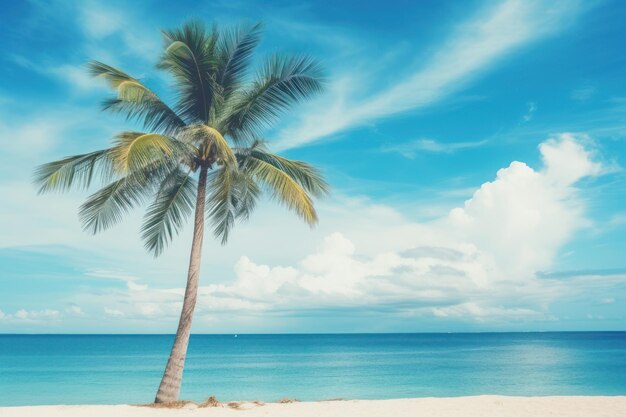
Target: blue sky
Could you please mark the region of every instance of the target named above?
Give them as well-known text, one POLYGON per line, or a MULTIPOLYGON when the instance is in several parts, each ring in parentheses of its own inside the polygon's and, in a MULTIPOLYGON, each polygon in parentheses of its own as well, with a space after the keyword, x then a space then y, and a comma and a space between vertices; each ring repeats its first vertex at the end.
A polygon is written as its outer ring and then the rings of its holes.
POLYGON ((124 224, 95 237, 82 232, 75 212, 86 194, 37 196, 31 181, 34 166, 57 158, 104 147, 116 132, 133 126, 117 117, 99 112, 99 103, 108 93, 106 87, 87 75, 84 64, 94 58, 119 67, 145 81, 165 98, 171 97, 168 78, 154 69, 161 45, 159 29, 173 27, 191 17, 226 25, 263 20, 266 34, 258 58, 275 51, 312 54, 324 64, 329 83, 324 94, 297 108, 265 133, 275 151, 321 166, 333 187, 332 196, 319 202, 320 224, 312 231, 270 200, 235 231, 227 248, 209 240, 205 248, 195 332, 267 332, 585 330, 625 329, 626 321, 626 237, 626 57, 624 51, 626 4, 619 1, 565 1, 275 2, 233 1, 199 2, 31 1, 4 3, 0 27, 3 41, 0 96, 0 332, 173 332, 179 311, 191 235, 188 227, 165 254, 155 261, 144 251, 138 235, 141 212, 132 213, 124 224))

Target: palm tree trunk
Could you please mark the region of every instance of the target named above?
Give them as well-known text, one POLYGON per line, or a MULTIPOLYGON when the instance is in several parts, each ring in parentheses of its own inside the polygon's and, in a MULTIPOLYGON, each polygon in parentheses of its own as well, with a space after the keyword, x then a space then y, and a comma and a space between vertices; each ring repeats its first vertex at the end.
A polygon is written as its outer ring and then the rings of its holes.
POLYGON ((195 212, 194 229, 186 289, 179 323, 174 343, 155 399, 155 403, 161 403, 177 401, 181 386, 184 367, 192 323, 193 313, 196 305, 204 230, 207 171, 207 166, 202 165, 200 171, 195 212))

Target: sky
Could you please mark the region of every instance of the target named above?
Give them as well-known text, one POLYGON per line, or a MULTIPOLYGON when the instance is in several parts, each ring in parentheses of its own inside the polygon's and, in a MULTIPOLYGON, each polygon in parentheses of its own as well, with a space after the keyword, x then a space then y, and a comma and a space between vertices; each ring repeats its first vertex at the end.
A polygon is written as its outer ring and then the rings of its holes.
POLYGON ((154 68, 162 47, 160 32, 194 18, 225 26, 263 21, 265 30, 257 62, 272 52, 304 53, 317 57, 325 69, 327 84, 324 93, 297 107, 264 133, 273 151, 320 166, 332 187, 331 195, 316 202, 321 222, 311 229, 271 200, 264 200, 248 222, 237 225, 227 247, 206 235, 194 333, 440 332, 587 330, 626 330, 626 104, 626 3, 618 0, 390 1, 197 1, 36 0, 3 2, 0 29, 3 44, 0 78, 0 333, 174 333, 182 301, 191 237, 189 224, 162 256, 156 259, 146 252, 138 234, 143 211, 133 211, 123 223, 95 237, 82 231, 76 211, 88 192, 39 195, 32 181, 35 166, 69 155, 103 148, 118 131, 132 129, 134 124, 100 110, 100 102, 111 93, 104 84, 89 77, 84 65, 92 58, 114 65, 141 79, 167 100, 172 98, 171 79, 154 68))

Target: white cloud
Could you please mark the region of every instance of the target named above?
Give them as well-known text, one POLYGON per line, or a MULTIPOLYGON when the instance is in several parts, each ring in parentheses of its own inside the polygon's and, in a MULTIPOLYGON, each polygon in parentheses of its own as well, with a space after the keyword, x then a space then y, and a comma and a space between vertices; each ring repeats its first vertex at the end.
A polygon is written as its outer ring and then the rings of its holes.
POLYGON ((143 12, 140 17, 127 16, 129 9, 123 14, 120 8, 110 8, 98 0, 78 2, 78 23, 84 32, 92 41, 97 42, 113 36, 119 36, 124 43, 125 49, 140 57, 155 59, 160 44, 153 27, 146 24, 146 16, 143 12))
POLYGON ((368 86, 375 83, 376 74, 369 74, 367 79, 356 77, 352 64, 345 74, 335 74, 332 78, 336 81, 331 85, 325 98, 305 108, 302 117, 280 133, 277 147, 283 149, 295 147, 308 143, 352 127, 360 126, 391 115, 428 106, 457 91, 469 80, 488 69, 502 58, 532 41, 560 30, 580 11, 580 1, 560 1, 548 3, 538 1, 507 0, 493 7, 474 19, 461 25, 451 38, 439 46, 439 50, 424 67, 417 69, 410 75, 385 89, 371 92, 364 97, 362 91, 369 91, 368 86))
POLYGON ((584 147, 582 143, 587 142, 591 139, 585 135, 576 135, 569 133, 565 133, 560 135, 545 142, 540 145, 540 150, 545 167, 544 174, 549 181, 557 183, 561 186, 566 186, 571 185, 580 179, 587 176, 596 176, 604 172, 613 171, 615 167, 608 167, 604 168, 601 163, 594 160, 595 155, 594 151, 584 147))
POLYGON ((472 317, 478 321, 486 321, 493 320, 497 318, 505 317, 509 319, 542 318, 542 313, 531 309, 523 308, 516 308, 508 309, 497 307, 485 307, 473 302, 469 302, 447 307, 437 307, 430 309, 434 316, 442 318, 461 318, 472 317))
POLYGON ((76 91, 82 93, 96 91, 100 90, 105 91, 107 88, 106 83, 101 79, 95 78, 89 75, 87 68, 84 64, 78 65, 64 64, 60 65, 40 60, 34 62, 27 58, 19 55, 12 55, 8 58, 14 63, 31 71, 47 76, 51 76, 62 82, 66 83, 76 91))
POLYGON ((124 315, 124 313, 119 310, 115 309, 110 309, 112 308, 105 307, 104 310, 105 314, 116 317, 123 317, 124 315))
POLYGON ((143 291, 147 289, 148 287, 148 285, 142 284, 138 284, 132 281, 128 281, 126 284, 129 290, 134 291, 143 291))
MULTIPOLYGON (((405 218, 391 208, 360 201, 336 208, 335 218, 330 220, 335 231, 327 235, 320 246, 296 262, 285 264, 258 263, 246 256, 241 256, 234 266, 235 280, 228 282, 202 285, 199 290, 198 315, 201 321, 219 316, 223 319, 236 311, 238 316, 277 314, 329 309, 345 309, 357 312, 373 310, 405 318, 424 316, 445 320, 462 320, 480 322, 504 321, 555 320, 549 310, 550 302, 573 293, 626 281, 626 277, 618 276, 611 278, 594 276, 574 277, 565 280, 536 275, 551 267, 559 251, 575 232, 587 224, 576 183, 583 178, 601 174, 602 170, 593 153, 571 134, 562 134, 539 145, 544 167, 537 170, 517 161, 498 171, 495 180, 483 184, 463 206, 430 223, 416 223, 405 218)), ((109 305, 107 314, 128 316, 141 319, 174 321, 179 311, 184 288, 157 289, 142 285, 138 288, 129 286, 129 290, 91 296, 91 303, 109 305)))
POLYGON ((558 249, 571 238, 572 234, 586 223, 582 213, 582 207, 573 185, 581 178, 600 174, 601 166, 592 160, 592 153, 586 149, 569 134, 564 134, 543 143, 539 147, 544 165, 538 172, 522 162, 514 162, 507 168, 499 170, 495 181, 484 184, 463 207, 452 210, 447 221, 447 227, 456 232, 461 239, 470 241, 493 258, 494 279, 524 279, 536 271, 549 267, 558 249))
POLYGON ((15 314, 15 318, 16 317, 20 319, 26 319, 29 317, 29 313, 25 310, 21 309, 22 310, 18 310, 15 314))
POLYGON ((92 77, 85 66, 77 65, 69 65, 68 64, 46 69, 46 72, 50 73, 57 77, 60 80, 67 83, 77 90, 83 92, 101 90, 106 91, 108 86, 100 79, 92 77))
POLYGON ((76 305, 69 305, 65 310, 66 313, 70 315, 80 316, 84 315, 83 311, 82 311, 81 307, 80 307, 76 305))
POLYGON ((523 117, 523 121, 525 122, 529 122, 533 117, 537 109, 537 105, 533 102, 529 102, 528 104, 528 108, 526 113, 523 117))
POLYGON ((34 310, 19 309, 14 314, 6 314, 1 312, 0 317, 2 320, 16 323, 43 324, 53 321, 57 321, 62 317, 61 313, 57 310, 52 309, 34 310))
MULTIPOLYGON (((573 185, 581 178, 600 174, 601 166, 592 160, 593 154, 582 146, 572 135, 565 134, 544 142, 540 147, 545 167, 535 171, 524 163, 516 162, 498 172, 496 180, 483 184, 463 206, 452 210, 447 217, 421 227, 422 236, 409 236, 401 250, 376 253, 365 261, 359 260, 351 241, 338 234, 331 235, 319 252, 304 259, 297 270, 256 265, 243 257, 236 269, 238 280, 230 292, 249 298, 268 296, 273 306, 277 300, 271 294, 280 293, 284 287, 297 294, 296 289, 308 293, 306 299, 321 300, 326 295, 349 302, 357 300, 376 303, 388 296, 395 300, 405 298, 419 303, 438 299, 445 303, 458 297, 506 294, 512 286, 520 293, 537 293, 541 285, 534 277, 535 273, 550 267, 559 249, 585 224, 582 207, 573 185), (265 294, 258 288, 269 279, 265 294)), ((481 311, 511 311, 492 306, 481 311)), ((518 308, 511 310, 526 315, 528 309, 518 308)), ((466 299, 463 309, 473 305, 466 299)), ((307 301, 298 298, 297 305, 307 301)), ((223 287, 213 290, 227 292, 223 287)), ((377 239, 385 232, 378 232, 377 239)))
POLYGON ((612 216, 608 222, 609 226, 621 226, 626 224, 626 213, 622 212, 621 213, 617 213, 612 216))
MULTIPOLYGON (((152 62, 157 58, 161 45, 158 33, 159 24, 152 20, 155 14, 145 14, 145 6, 135 7, 131 3, 125 2, 122 7, 103 0, 60 0, 38 1, 30 0, 36 11, 30 15, 33 19, 28 23, 33 26, 52 25, 66 31, 68 25, 75 26, 84 36, 75 38, 72 44, 75 55, 81 57, 81 64, 88 59, 96 59, 114 63, 126 55, 132 56, 132 60, 126 63, 130 65, 136 63, 137 58, 152 62)), ((78 71, 78 67, 38 62, 34 64, 29 60, 20 56, 12 56, 11 59, 16 63, 42 73, 46 72, 58 76, 69 76, 82 84, 80 86, 92 88, 78 71)))
POLYGON ((124 317, 129 319, 152 320, 166 320, 171 321, 179 315, 184 289, 152 289, 145 285, 139 290, 129 287, 127 291, 119 290, 112 292, 93 293, 82 295, 79 298, 87 299, 92 305, 104 305, 103 309, 106 315, 114 318, 119 317, 124 317))
MULTIPOLYGON (((517 161, 500 170, 493 181, 483 184, 464 204, 428 223, 411 220, 392 207, 361 198, 336 197, 319 205, 321 224, 312 232, 297 219, 271 206, 262 205, 252 223, 240 225, 227 248, 207 238, 198 307, 198 326, 227 326, 238 318, 273 317, 295 312, 343 309, 357 313, 371 309, 409 320, 420 316, 444 320, 471 320, 485 324, 491 320, 551 320, 550 303, 573 292, 618 283, 621 278, 592 277, 559 279, 535 275, 539 271, 551 270, 561 247, 572 239, 575 232, 588 224, 577 181, 607 171, 598 161, 590 139, 582 135, 563 134, 546 140, 539 148, 544 164, 539 170, 517 161)), ((108 325, 119 327, 121 316, 133 323, 149 323, 151 331, 163 331, 166 326, 174 325, 181 306, 190 233, 187 228, 169 251, 156 261, 146 254, 137 235, 139 216, 133 216, 121 227, 96 237, 82 233, 74 212, 80 201, 73 196, 37 196, 25 186, 17 186, 0 191, 15 196, 1 208, 7 215, 0 216, 0 246, 33 245, 67 245, 69 253, 87 249, 100 255, 84 262, 82 253, 75 256, 86 269, 82 276, 103 281, 99 290, 68 294, 61 302, 86 308, 87 316, 102 310, 108 325)), ((6 314, 2 323, 16 323, 17 318, 6 314)), ((67 310, 63 320, 70 321, 72 312, 67 310)), ((34 317, 26 309, 19 316, 34 317)), ((598 292, 597 301, 607 296, 598 292)))
POLYGON ((93 1, 85 1, 79 10, 82 27, 87 35, 98 39, 106 37, 122 29, 124 23, 124 16, 120 13, 119 8, 104 7, 93 1))
POLYGON ((51 117, 49 118, 35 118, 24 124, 18 124, 6 122, 0 122, 0 143, 5 151, 15 155, 29 157, 43 155, 53 147, 55 141, 58 137, 72 122, 51 117))
POLYGON ((460 150, 475 148, 483 146, 487 144, 487 140, 463 142, 441 142, 433 139, 424 138, 400 144, 384 146, 381 150, 384 152, 390 152, 397 153, 407 158, 412 159, 420 152, 433 153, 441 153, 450 154, 460 150))
POLYGON ((23 182, 30 182, 33 170, 37 164, 48 162, 53 158, 61 158, 68 154, 93 151, 93 144, 96 139, 101 143, 114 136, 123 121, 113 120, 104 115, 95 107, 84 107, 55 105, 44 113, 29 115, 19 111, 6 114, 0 121, 0 144, 8 156, 0 167, 0 173, 6 170, 7 174, 0 180, 0 185, 9 185, 9 179, 18 178, 23 182), (95 119, 101 119, 107 122, 102 124, 94 123, 95 119), (56 147, 62 142, 64 146, 63 151, 56 147))
POLYGON ((573 100, 581 102, 587 101, 593 97, 596 94, 597 90, 594 86, 586 86, 579 88, 575 89, 571 92, 570 96, 573 100))
POLYGON ((116 280, 120 280, 126 282, 127 284, 137 280, 139 278, 136 276, 125 272, 119 271, 106 270, 94 269, 86 271, 86 275, 98 278, 111 279, 116 280))

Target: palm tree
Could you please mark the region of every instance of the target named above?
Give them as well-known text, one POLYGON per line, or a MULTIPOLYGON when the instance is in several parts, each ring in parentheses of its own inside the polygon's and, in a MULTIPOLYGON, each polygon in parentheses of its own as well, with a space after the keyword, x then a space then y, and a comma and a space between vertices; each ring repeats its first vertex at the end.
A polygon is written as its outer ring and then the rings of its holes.
POLYGON ((262 190, 267 190, 273 198, 295 212, 311 226, 318 221, 312 198, 327 193, 327 184, 317 169, 302 161, 291 160, 270 152, 260 136, 284 111, 321 90, 323 82, 319 65, 309 57, 273 55, 262 64, 253 78, 249 74, 253 52, 260 41, 260 24, 221 31, 215 26, 208 30, 201 22, 191 21, 176 29, 163 32, 165 47, 157 67, 173 76, 176 102, 172 108, 140 81, 113 67, 99 62, 89 63, 90 73, 107 81, 117 94, 103 103, 106 110, 122 114, 141 123, 144 131, 125 131, 116 136, 109 148, 69 157, 37 167, 35 180, 42 192, 67 190, 71 188, 88 188, 96 176, 103 186, 80 207, 79 216, 86 231, 96 233, 117 223, 131 208, 149 202, 141 231, 147 249, 157 257, 182 227, 186 218, 195 210, 193 236, 185 294, 177 332, 155 402, 170 402, 178 399, 197 294, 203 242, 205 216, 209 220, 215 235, 225 244, 235 221, 248 219, 262 190))

